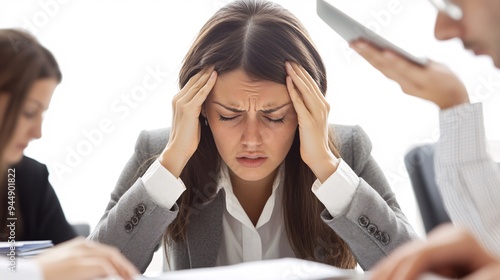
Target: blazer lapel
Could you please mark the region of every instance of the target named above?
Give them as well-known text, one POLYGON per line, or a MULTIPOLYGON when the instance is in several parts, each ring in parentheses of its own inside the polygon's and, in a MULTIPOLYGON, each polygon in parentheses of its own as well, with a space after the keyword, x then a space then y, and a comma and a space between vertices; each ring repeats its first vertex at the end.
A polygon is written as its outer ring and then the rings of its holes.
POLYGON ((190 219, 187 231, 187 246, 191 268, 210 267, 215 266, 220 246, 222 231, 222 221, 224 205, 224 191, 219 191, 214 200, 207 205, 199 207, 195 207, 192 209, 193 213, 190 214, 190 219))

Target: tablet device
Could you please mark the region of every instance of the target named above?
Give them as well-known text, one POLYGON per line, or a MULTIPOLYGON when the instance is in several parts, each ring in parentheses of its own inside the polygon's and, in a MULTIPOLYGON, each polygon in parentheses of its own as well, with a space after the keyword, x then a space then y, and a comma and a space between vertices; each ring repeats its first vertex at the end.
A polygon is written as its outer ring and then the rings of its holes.
POLYGON ((352 42, 361 39, 366 41, 381 49, 389 49, 402 56, 414 63, 421 66, 425 66, 428 62, 428 58, 417 57, 398 47, 366 27, 345 14, 324 0, 317 0, 317 13, 322 20, 326 22, 329 26, 348 42, 352 42))

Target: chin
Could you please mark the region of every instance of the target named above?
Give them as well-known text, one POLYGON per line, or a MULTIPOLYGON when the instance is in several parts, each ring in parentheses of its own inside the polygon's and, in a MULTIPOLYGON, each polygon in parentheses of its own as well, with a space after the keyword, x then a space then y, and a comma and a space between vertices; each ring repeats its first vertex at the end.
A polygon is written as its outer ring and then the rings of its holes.
POLYGON ((258 181, 262 180, 266 178, 272 173, 274 169, 264 168, 248 168, 240 166, 237 166, 237 168, 231 170, 234 174, 235 175, 242 180, 252 182, 258 181))
POLYGON ((269 173, 265 172, 259 172, 256 170, 250 171, 242 170, 237 171, 239 172, 234 172, 235 175, 241 179, 245 181, 249 181, 251 182, 255 181, 259 181, 269 176, 269 173))
POLYGON ((11 166, 16 164, 20 162, 23 157, 23 153, 19 153, 21 154, 12 154, 6 155, 6 158, 5 162, 9 165, 11 166))
POLYGON ((493 58, 493 62, 496 68, 500 69, 500 57, 491 57, 493 58))

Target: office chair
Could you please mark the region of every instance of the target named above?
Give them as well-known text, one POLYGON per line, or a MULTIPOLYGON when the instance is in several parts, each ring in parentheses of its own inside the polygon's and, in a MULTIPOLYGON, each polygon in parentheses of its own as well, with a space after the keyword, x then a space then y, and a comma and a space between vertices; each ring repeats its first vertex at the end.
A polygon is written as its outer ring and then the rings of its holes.
POLYGON ((71 225, 78 236, 88 237, 90 233, 90 226, 89 224, 81 223, 79 224, 73 224, 71 225))
POLYGON ((405 163, 417 201, 426 232, 427 233, 440 224, 449 222, 451 221, 446 211, 435 179, 434 164, 433 158, 434 154, 434 146, 430 144, 416 147, 409 151, 405 157, 405 163))

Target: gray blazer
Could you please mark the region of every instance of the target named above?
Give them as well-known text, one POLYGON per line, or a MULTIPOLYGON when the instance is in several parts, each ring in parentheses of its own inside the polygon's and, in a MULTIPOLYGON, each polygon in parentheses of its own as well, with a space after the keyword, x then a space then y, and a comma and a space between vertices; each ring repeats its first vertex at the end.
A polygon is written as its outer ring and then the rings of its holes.
MULTIPOLYGON (((350 247, 362 269, 370 269, 374 264, 400 245, 418 237, 401 210, 389 185, 381 170, 371 155, 371 142, 363 130, 358 126, 333 125, 338 147, 344 160, 361 179, 353 200, 344 214, 333 218, 325 208, 321 216, 322 220, 335 231, 350 247)), ((141 180, 130 183, 142 164, 161 152, 167 144, 169 129, 142 131, 136 143, 135 152, 126 165, 111 195, 110 201, 100 222, 89 238, 107 244, 115 246, 141 271, 145 271, 151 260, 154 252, 160 243, 167 227, 177 216, 179 209, 176 203, 171 210, 160 206, 148 195, 141 180)), ((215 266, 222 235, 222 218, 225 205, 224 195, 219 192, 213 201, 192 212, 187 230, 187 239, 185 243, 177 243, 168 249, 171 269, 174 270, 215 266)))

